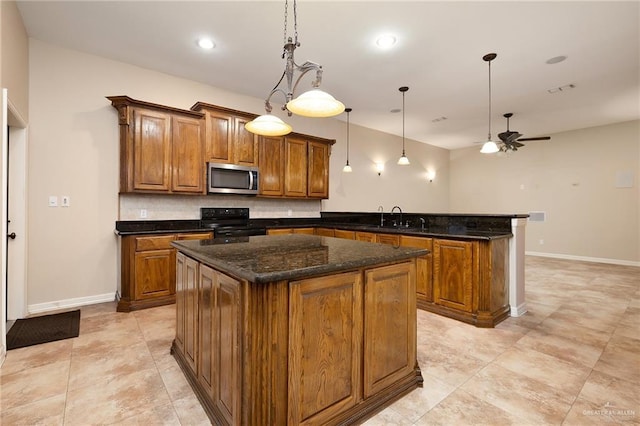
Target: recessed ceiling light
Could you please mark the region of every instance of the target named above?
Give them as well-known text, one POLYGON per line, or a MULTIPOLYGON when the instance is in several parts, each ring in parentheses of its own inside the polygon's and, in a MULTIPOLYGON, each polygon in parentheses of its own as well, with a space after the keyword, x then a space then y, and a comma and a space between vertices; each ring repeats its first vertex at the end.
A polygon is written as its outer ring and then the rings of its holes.
POLYGON ((209 38, 203 37, 204 38, 200 38, 197 43, 200 48, 205 49, 211 49, 215 47, 215 43, 209 38))
POLYGON ((387 34, 379 36, 376 40, 376 45, 381 48, 386 49, 391 47, 396 44, 396 40, 397 41, 395 36, 388 34, 387 34))
POLYGON ((563 55, 559 56, 553 57, 546 61, 547 64, 554 64, 559 63, 567 59, 567 56, 563 55))

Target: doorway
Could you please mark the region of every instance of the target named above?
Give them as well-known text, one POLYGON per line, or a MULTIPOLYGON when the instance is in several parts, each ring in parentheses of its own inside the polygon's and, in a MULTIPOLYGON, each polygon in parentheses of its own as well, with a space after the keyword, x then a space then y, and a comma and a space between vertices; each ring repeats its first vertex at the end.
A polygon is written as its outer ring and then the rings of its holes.
POLYGON ((0 209, 0 268, 0 366, 4 360, 6 353, 6 343, 7 321, 26 317, 26 262, 27 220, 26 216, 27 140, 26 122, 9 101, 7 89, 2 89, 0 111, 1 140, 0 159, 1 168, 0 179, 0 209), (16 239, 10 239, 6 236, 11 233, 15 233, 16 239))

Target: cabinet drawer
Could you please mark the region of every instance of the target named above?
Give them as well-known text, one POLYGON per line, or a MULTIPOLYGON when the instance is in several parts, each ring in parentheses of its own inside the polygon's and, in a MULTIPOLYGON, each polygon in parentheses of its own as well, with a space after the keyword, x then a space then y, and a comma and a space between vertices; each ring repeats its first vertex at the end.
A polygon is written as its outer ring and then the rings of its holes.
POLYGON ((211 232, 205 232, 203 233, 197 233, 181 234, 177 234, 176 236, 176 240, 203 240, 212 239, 213 237, 213 233, 211 232))
POLYGON ((159 250, 164 249, 168 249, 172 248, 170 243, 175 240, 175 235, 161 235, 159 236, 152 236, 136 237, 136 242, 135 246, 137 251, 159 250))

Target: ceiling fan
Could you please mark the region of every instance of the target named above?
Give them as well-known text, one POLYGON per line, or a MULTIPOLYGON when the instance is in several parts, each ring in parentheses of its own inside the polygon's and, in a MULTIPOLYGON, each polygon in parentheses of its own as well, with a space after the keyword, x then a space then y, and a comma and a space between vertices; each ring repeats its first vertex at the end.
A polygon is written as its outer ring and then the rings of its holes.
POLYGON ((509 126, 509 120, 513 115, 513 113, 506 113, 503 115, 507 120, 507 130, 504 132, 498 134, 498 136, 502 142, 499 147, 500 152, 518 151, 516 150, 525 145, 521 142, 527 141, 546 140, 552 139, 548 136, 537 137, 531 138, 521 138, 523 135, 516 131, 510 131, 509 126))

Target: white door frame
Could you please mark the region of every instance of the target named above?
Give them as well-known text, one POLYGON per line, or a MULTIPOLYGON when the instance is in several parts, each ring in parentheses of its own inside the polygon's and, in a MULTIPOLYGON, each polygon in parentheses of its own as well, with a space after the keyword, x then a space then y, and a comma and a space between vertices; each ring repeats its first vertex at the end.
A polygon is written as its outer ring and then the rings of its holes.
POLYGON ((2 88, 2 92, 0 110, 0 132, 1 136, 0 149, 0 162, 1 166, 0 179, 0 210, 0 288, 0 311, 1 315, 0 330, 1 335, 0 348, 0 366, 4 360, 6 356, 6 331, 7 313, 5 308, 7 299, 6 290, 6 266, 7 241, 6 237, 7 233, 7 219, 6 215, 7 207, 7 168, 8 160, 7 156, 8 140, 8 100, 7 89, 2 88))
POLYGON ((26 316, 27 301, 26 296, 26 270, 27 212, 26 205, 27 157, 27 127, 26 122, 9 100, 7 88, 2 90, 0 109, 1 140, 0 147, 0 186, 0 210, 0 328, 0 367, 6 356, 6 330, 7 319, 17 319, 26 316), (11 253, 15 254, 8 259, 11 265, 7 265, 7 211, 8 195, 11 197, 11 215, 16 216, 11 224, 11 231, 17 234, 18 238, 11 241, 11 253), (9 285, 9 295, 6 294, 7 286, 7 266, 10 274, 9 285), (7 184, 11 174, 11 191, 7 195, 7 184), (11 139, 11 149, 8 154, 9 140, 9 134, 11 139), (12 165, 12 169, 8 170, 9 161, 12 165))

